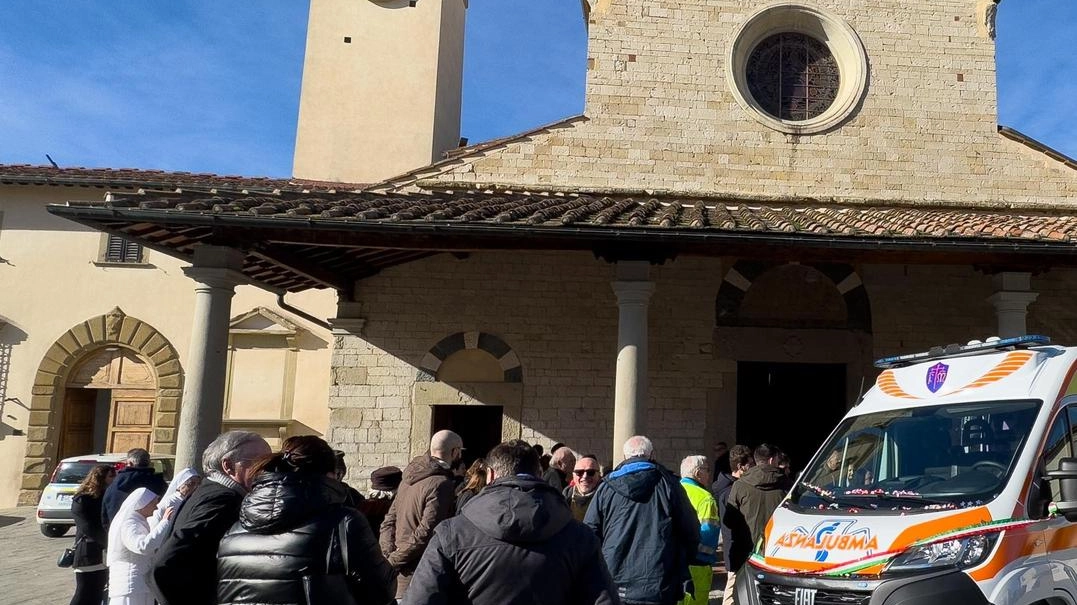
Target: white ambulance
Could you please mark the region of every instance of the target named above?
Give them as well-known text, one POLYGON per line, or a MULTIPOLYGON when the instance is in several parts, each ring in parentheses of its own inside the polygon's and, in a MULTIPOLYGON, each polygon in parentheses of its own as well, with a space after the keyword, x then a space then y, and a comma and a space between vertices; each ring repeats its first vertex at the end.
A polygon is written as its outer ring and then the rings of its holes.
POLYGON ((1046 337, 1031 336, 935 349, 926 353, 880 360, 876 365, 883 370, 873 387, 835 429, 766 526, 764 538, 738 574, 736 588, 738 605, 919 605, 924 604, 1077 605, 1077 349, 1052 346, 1046 337))

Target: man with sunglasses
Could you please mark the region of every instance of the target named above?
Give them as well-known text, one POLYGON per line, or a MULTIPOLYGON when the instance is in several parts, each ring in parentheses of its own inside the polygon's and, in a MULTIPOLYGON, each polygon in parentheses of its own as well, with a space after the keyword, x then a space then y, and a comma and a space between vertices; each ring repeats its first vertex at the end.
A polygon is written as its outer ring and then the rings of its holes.
POLYGON ((578 521, 582 522, 589 506, 601 482, 600 466, 595 456, 589 454, 581 457, 575 464, 573 471, 574 482, 564 489, 563 493, 568 503, 574 518, 578 521))

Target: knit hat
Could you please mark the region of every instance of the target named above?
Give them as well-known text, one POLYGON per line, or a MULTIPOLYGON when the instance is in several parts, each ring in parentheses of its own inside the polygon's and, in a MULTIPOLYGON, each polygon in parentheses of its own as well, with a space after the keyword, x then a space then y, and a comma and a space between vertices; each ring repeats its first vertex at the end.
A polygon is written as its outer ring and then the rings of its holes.
POLYGON ((371 489, 381 491, 395 491, 399 486, 402 480, 402 472, 400 468, 393 466, 388 466, 373 470, 370 476, 371 482, 371 489))

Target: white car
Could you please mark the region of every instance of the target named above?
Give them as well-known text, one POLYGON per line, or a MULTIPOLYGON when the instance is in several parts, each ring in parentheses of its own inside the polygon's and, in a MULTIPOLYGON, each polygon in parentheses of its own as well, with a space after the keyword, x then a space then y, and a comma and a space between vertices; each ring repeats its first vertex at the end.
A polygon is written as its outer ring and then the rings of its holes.
MULTIPOLYGON (((41 533, 49 537, 61 537, 75 524, 71 511, 72 498, 79 485, 93 468, 98 465, 113 465, 119 472, 125 465, 126 453, 113 453, 111 454, 94 454, 63 459, 56 467, 48 484, 44 489, 38 505, 36 515, 41 533)), ((151 464, 157 472, 161 473, 167 481, 171 480, 174 470, 174 458, 170 456, 151 454, 151 464)))

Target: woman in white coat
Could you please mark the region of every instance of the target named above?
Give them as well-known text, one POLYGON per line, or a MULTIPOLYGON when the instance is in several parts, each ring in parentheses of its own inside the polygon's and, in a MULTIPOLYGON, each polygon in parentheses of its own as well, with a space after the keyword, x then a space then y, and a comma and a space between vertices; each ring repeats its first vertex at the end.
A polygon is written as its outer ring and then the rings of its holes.
POLYGON ((144 488, 139 488, 130 494, 125 500, 109 529, 107 555, 107 563, 109 570, 109 605, 153 605, 154 599, 147 583, 147 577, 152 564, 152 556, 168 535, 173 512, 171 508, 165 510, 159 523, 151 529, 148 519, 153 513, 158 502, 156 494, 144 488))

